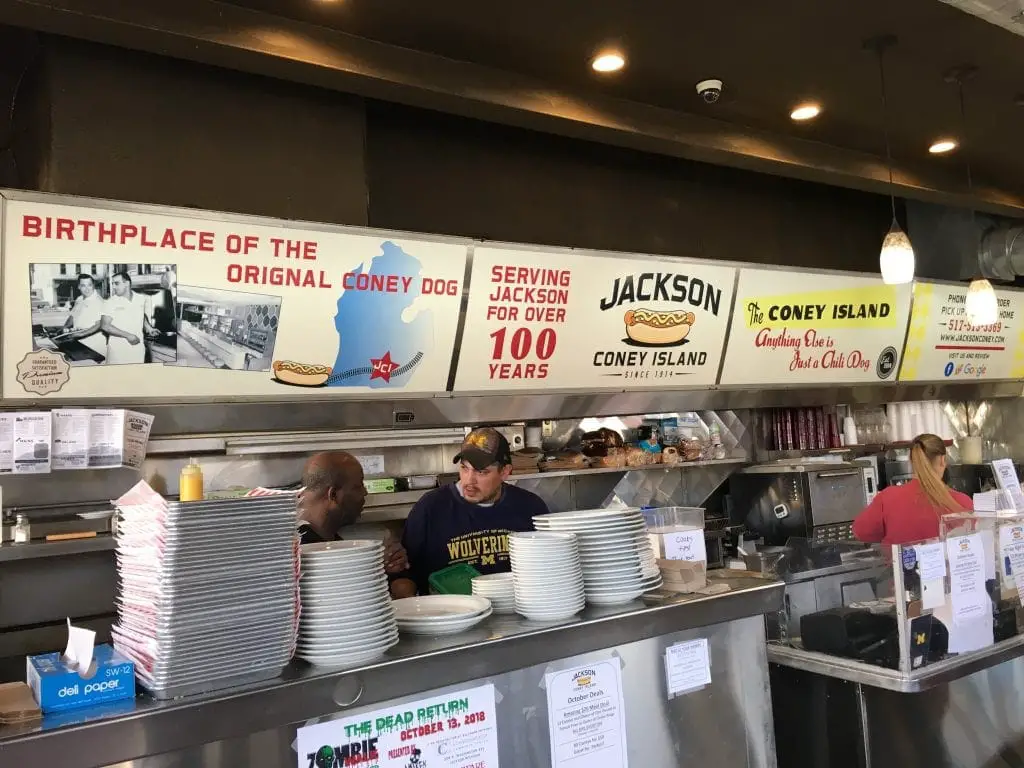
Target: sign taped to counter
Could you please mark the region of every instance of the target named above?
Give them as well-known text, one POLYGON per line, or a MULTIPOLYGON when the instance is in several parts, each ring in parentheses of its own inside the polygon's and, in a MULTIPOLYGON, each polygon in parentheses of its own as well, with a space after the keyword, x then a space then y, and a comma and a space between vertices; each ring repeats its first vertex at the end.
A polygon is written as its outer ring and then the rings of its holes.
POLYGON ((523 248, 483 246, 474 250, 470 293, 455 385, 455 391, 582 389, 640 389, 702 387, 714 385, 722 353, 735 280, 735 268, 687 260, 650 257, 627 258, 581 252, 565 253, 523 248))
POLYGON ((975 325, 969 322, 967 315, 967 286, 929 283, 916 283, 914 289, 914 299, 903 364, 899 377, 900 381, 958 381, 1015 379, 1024 378, 1024 325, 1020 320, 1024 310, 1024 292, 997 290, 998 317, 995 323, 984 325, 975 325))
POLYGON ((90 207, 5 199, 3 224, 4 288, 2 392, 5 399, 37 399, 241 397, 286 398, 444 392, 447 385, 458 320, 469 241, 449 242, 332 227, 313 228, 278 220, 196 214, 157 208, 90 207))
POLYGON ((299 768, 345 768, 350 765, 365 768, 462 768, 469 765, 481 768, 499 768, 494 685, 488 684, 479 687, 298 728, 296 743, 299 768))
POLYGON ((886 285, 879 279, 866 276, 750 269, 741 270, 720 385, 806 385, 895 381, 910 310, 910 285, 886 285))
POLYGON ((583 768, 587 766, 600 766, 604 768, 628 768, 625 713, 622 686, 621 660, 617 657, 544 675, 547 695, 551 759, 551 768, 583 768))

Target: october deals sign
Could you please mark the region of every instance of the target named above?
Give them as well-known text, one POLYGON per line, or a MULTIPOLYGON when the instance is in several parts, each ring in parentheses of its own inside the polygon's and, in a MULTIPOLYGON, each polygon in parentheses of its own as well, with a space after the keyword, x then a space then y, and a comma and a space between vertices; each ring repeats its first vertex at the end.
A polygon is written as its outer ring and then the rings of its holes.
POLYGON ((278 220, 185 212, 155 207, 130 209, 20 200, 4 200, 3 235, 3 398, 90 398, 291 397, 443 392, 446 388, 458 319, 469 242, 447 242, 332 227, 308 227, 278 220))
POLYGON ((721 385, 786 385, 838 383, 864 383, 895 380, 906 329, 910 302, 910 286, 889 286, 871 277, 772 270, 741 269, 721 385))
POLYGON ((1024 307, 1024 292, 997 290, 998 318, 994 323, 982 325, 971 323, 967 315, 967 286, 946 284, 916 283, 914 290, 914 301, 900 381, 958 381, 1024 378, 1024 325, 1021 318, 1024 307))
POLYGON ((455 391, 575 389, 617 389, 682 388, 714 385, 716 379, 732 300, 735 268, 677 259, 648 257, 626 258, 596 254, 547 252, 533 249, 478 247, 474 251, 469 300, 455 384, 455 391))

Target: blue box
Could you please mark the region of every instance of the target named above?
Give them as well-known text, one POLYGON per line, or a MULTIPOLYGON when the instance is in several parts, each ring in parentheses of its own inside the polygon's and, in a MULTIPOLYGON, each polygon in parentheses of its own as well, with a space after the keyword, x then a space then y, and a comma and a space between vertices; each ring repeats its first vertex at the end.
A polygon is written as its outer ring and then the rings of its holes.
POLYGON ((135 694, 135 674, 134 663, 119 653, 109 643, 94 647, 92 673, 84 677, 63 661, 62 654, 56 652, 27 657, 26 681, 43 713, 58 712, 80 707, 133 698, 135 694))

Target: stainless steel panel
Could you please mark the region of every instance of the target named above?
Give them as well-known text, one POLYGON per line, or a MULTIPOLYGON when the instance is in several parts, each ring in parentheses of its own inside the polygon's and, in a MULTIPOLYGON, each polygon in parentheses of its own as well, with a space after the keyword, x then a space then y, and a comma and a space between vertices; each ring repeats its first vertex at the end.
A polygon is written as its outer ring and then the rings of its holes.
MULTIPOLYGON (((623 668, 623 691, 629 764, 639 766, 712 765, 723 768, 772 768, 776 765, 762 619, 754 617, 615 646, 489 676, 374 705, 343 710, 338 716, 348 716, 378 709, 394 709, 428 696, 439 696, 484 683, 495 685, 500 764, 517 768, 547 768, 552 764, 549 756, 546 695, 543 683, 545 674, 617 656, 623 668), (712 662, 712 685, 688 694, 666 699, 664 653, 669 644, 706 637, 712 662)), ((297 764, 292 744, 296 728, 285 727, 175 753, 115 764, 119 768, 235 767, 267 768, 297 764)))
POLYGON ((770 643, 767 651, 769 662, 837 679, 895 692, 914 693, 925 691, 974 674, 980 670, 988 669, 1024 657, 1024 636, 1017 636, 974 653, 957 655, 918 670, 907 672, 884 668, 852 660, 804 650, 781 644, 770 643))
MULTIPOLYGON (((281 679, 257 686, 201 696, 185 702, 157 702, 141 699, 113 712, 103 721, 93 709, 74 715, 84 722, 67 728, 0 728, 0 752, 6 765, 64 764, 69 754, 81 765, 105 765, 194 748, 336 713, 341 702, 369 706, 439 688, 497 676, 532 667, 543 667, 558 660, 751 617, 737 629, 750 659, 760 664, 763 635, 761 614, 779 609, 783 585, 751 577, 722 575, 732 591, 716 596, 680 596, 679 601, 649 609, 636 604, 602 609, 587 608, 579 621, 552 627, 533 626, 516 617, 492 617, 479 628, 455 637, 403 639, 381 662, 347 671, 323 671, 297 664, 289 668, 281 679)), ((725 674, 736 701, 754 700, 751 755, 769 755, 770 723, 764 679, 752 681, 753 690, 742 687, 744 675, 725 674)), ((627 660, 627 677, 640 673, 641 663, 627 660)), ((773 765, 769 757, 749 765, 773 765)), ((238 759, 218 748, 224 759, 238 759)), ((713 661, 713 674, 720 674, 717 662, 713 661)))
POLYGON ((818 471, 808 473, 809 500, 809 517, 815 527, 829 524, 850 522, 866 507, 866 498, 863 481, 863 474, 859 468, 852 469, 834 469, 818 471))
POLYGON ((69 555, 60 559, 58 568, 49 558, 10 561, 0 565, 0 632, 4 629, 60 621, 67 617, 100 616, 112 613, 115 592, 116 570, 113 550, 69 555))
MULTIPOLYGON (((408 414, 410 420, 397 426, 413 428, 611 416, 693 410, 722 412, 759 408, 845 404, 860 405, 927 400, 977 400, 1020 397, 1023 388, 1020 382, 899 385, 869 385, 852 387, 725 389, 641 392, 503 394, 490 396, 447 396, 402 400, 347 399, 343 400, 299 400, 266 402, 226 398, 214 403, 183 399, 175 401, 90 401, 89 405, 127 407, 156 415, 152 436, 208 435, 235 432, 281 432, 394 428, 396 413, 408 414)), ((40 405, 38 400, 6 399, 1 403, 4 410, 40 405)), ((82 403, 47 398, 47 404, 54 406, 82 403)))
MULTIPOLYGON (((1024 714, 1019 706, 1020 690, 1024 682, 1024 658, 1008 658, 998 652, 986 657, 981 666, 964 664, 954 671, 950 668, 923 692, 915 693, 868 674, 851 673, 848 660, 835 659, 844 669, 840 675, 831 675, 824 663, 815 671, 801 663, 779 666, 777 648, 768 647, 780 758, 793 768, 843 768, 866 765, 875 768, 931 768, 938 765, 954 768, 1012 768, 1024 764, 1024 714), (846 682, 852 676, 864 677, 864 681, 846 682)), ((884 671, 891 677, 900 673, 884 671)))
POLYGON ((929 768, 940 765, 955 768, 1013 768, 1024 764, 1024 710, 1020 706, 1020 692, 1024 684, 1024 659, 1016 659, 969 675, 919 694, 903 694, 863 686, 872 768, 929 768))

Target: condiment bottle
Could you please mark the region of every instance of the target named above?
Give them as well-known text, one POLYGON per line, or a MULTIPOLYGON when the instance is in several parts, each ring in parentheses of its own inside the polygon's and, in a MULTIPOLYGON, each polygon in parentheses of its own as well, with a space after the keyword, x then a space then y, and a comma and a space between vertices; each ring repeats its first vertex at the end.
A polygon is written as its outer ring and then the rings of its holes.
POLYGON ((204 496, 203 481, 203 476, 201 467, 195 463, 194 459, 190 459, 189 464, 182 468, 179 478, 179 498, 181 502, 199 501, 203 500, 204 496))
POLYGON ((31 540, 30 525, 26 516, 22 514, 18 514, 16 518, 16 523, 14 528, 13 537, 15 543, 27 543, 31 540))

